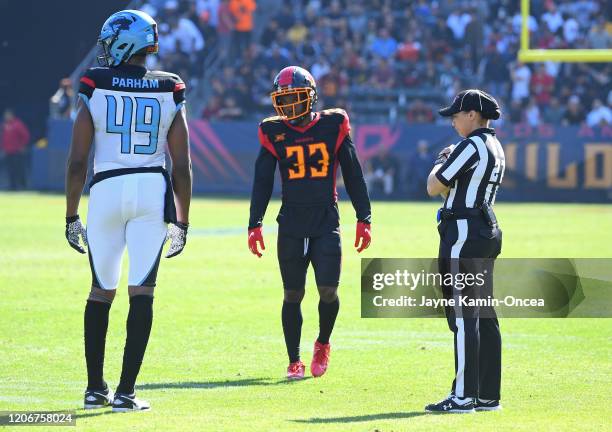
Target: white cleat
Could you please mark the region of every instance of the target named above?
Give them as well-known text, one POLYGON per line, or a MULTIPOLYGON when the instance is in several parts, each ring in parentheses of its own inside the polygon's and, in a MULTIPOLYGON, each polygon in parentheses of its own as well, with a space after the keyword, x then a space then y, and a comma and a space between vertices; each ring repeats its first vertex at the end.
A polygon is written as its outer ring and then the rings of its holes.
POLYGON ((84 396, 84 409, 88 410, 91 409, 98 409, 106 407, 112 405, 114 396, 112 391, 108 388, 104 391, 86 390, 84 396))
POLYGON ((114 412, 146 411, 150 410, 150 405, 147 401, 141 400, 135 397, 135 393, 130 395, 117 393, 114 398, 112 410, 114 412))

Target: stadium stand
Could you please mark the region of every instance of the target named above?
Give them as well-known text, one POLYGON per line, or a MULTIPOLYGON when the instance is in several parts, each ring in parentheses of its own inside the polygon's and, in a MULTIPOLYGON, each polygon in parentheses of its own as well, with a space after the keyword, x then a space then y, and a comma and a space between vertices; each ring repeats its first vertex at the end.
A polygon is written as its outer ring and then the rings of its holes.
MULTIPOLYGON (((303 0, 285 3, 267 23, 259 39, 238 55, 225 57, 223 73, 210 84, 213 90, 202 113, 204 118, 257 118, 270 112, 268 93, 274 74, 285 64, 299 64, 310 69, 319 83, 321 106, 345 106, 355 119, 375 121, 437 122, 437 117, 429 114, 461 88, 482 87, 499 98, 503 108, 514 113, 510 121, 534 126, 544 122, 570 124, 584 121, 591 112, 592 122, 609 123, 612 98, 610 83, 611 64, 579 64, 563 63, 521 64, 516 61, 519 46, 520 16, 517 1, 414 1, 392 0, 347 1, 303 0), (239 113, 232 108, 236 100, 241 101, 239 113), (580 107, 580 114, 573 114, 576 99, 580 107)), ((606 1, 532 1, 530 22, 531 46, 542 48, 612 48, 612 40, 607 26, 606 1)))

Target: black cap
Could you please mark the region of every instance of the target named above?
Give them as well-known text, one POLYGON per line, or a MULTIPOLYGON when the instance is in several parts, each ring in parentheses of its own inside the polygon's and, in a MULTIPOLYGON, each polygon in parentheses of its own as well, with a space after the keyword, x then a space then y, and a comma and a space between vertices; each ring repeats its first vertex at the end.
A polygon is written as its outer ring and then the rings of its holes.
POLYGON ((461 111, 471 111, 473 110, 481 113, 484 118, 496 120, 500 117, 501 113, 500 108, 496 100, 490 95, 482 90, 474 89, 470 89, 459 92, 450 106, 440 109, 439 112, 440 116, 449 117, 461 111))

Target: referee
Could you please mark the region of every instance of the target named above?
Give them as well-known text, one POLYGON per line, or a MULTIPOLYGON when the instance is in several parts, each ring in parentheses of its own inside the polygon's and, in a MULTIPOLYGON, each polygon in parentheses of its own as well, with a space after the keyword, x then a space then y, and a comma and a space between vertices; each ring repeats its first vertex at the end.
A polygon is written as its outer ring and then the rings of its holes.
POLYGON ((505 169, 504 151, 493 130, 489 126, 490 120, 500 118, 500 107, 491 95, 475 88, 459 92, 451 105, 438 111, 441 116, 452 118, 452 125, 461 137, 465 138, 457 144, 446 148, 440 153, 428 178, 427 189, 430 196, 442 195, 445 199, 444 205, 438 212, 438 229, 440 237, 439 256, 439 270, 446 282, 448 275, 484 273, 485 284, 459 285, 458 279, 450 279, 451 283, 442 286, 445 299, 455 299, 455 305, 446 307, 446 315, 449 327, 454 334, 455 376, 449 396, 441 402, 428 405, 425 411, 471 413, 478 411, 500 410, 501 338, 498 321, 493 306, 465 306, 459 299, 493 298, 492 281, 493 261, 501 252, 502 234, 492 209, 505 169))

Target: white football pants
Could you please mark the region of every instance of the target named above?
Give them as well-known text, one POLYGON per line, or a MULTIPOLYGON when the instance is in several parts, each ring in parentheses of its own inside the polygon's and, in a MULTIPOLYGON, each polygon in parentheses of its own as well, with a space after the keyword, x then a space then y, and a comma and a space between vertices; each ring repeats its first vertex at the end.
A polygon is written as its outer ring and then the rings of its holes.
POLYGON ((89 256, 92 272, 93 286, 108 290, 116 289, 120 278, 122 257, 127 244, 129 263, 128 285, 133 286, 155 286, 155 282, 163 244, 165 240, 167 229, 163 216, 166 185, 164 178, 161 173, 134 173, 108 178, 97 183, 91 188, 87 221, 87 233, 89 248, 89 256))

